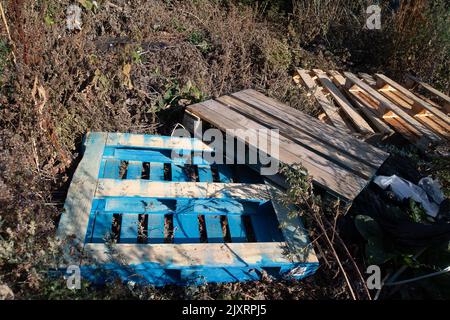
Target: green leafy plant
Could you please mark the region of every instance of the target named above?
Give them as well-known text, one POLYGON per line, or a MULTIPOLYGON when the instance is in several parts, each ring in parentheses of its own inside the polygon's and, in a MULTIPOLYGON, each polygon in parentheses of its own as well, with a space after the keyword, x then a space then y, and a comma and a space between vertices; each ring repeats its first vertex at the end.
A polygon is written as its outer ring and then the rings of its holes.
POLYGON ((189 34, 189 35, 187 39, 190 43, 198 47, 201 52, 205 54, 211 51, 212 47, 211 43, 208 41, 206 37, 202 32, 198 31, 194 31, 189 34))
POLYGON ((383 233, 380 227, 376 221, 372 218, 368 216, 364 215, 359 215, 355 217, 355 225, 357 229, 364 239, 367 241, 365 249, 369 264, 374 264, 379 265, 384 263, 393 257, 392 254, 386 252, 383 243, 383 233))
POLYGON ((424 209, 421 204, 416 203, 413 199, 409 199, 409 210, 407 210, 408 215, 412 220, 413 221, 419 223, 423 223, 427 221, 427 217, 428 217, 424 209))
POLYGON ((202 101, 204 99, 204 95, 190 80, 183 86, 179 85, 178 81, 173 81, 168 84, 164 94, 158 101, 158 106, 160 110, 165 109, 171 106, 183 106, 202 101))

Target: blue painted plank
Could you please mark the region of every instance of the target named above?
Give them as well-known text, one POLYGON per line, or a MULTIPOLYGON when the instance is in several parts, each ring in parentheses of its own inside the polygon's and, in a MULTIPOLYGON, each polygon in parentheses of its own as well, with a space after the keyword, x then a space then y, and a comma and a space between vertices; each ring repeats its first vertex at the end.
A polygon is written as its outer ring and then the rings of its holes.
MULTIPOLYGON (((153 266, 139 265, 124 267, 117 264, 106 264, 102 266, 107 270, 113 271, 109 273, 99 273, 97 268, 90 266, 81 266, 81 273, 83 278, 95 283, 102 284, 115 279, 114 273, 126 282, 131 280, 146 285, 150 284, 159 287, 169 284, 188 285, 201 285, 207 283, 222 283, 242 281, 251 281, 260 280, 261 276, 261 269, 268 269, 260 266, 236 267, 217 267, 211 268, 207 267, 175 269, 164 269, 153 266)), ((289 278, 302 279, 316 272, 319 265, 318 263, 307 263, 301 264, 295 263, 279 265, 285 270, 300 271, 289 278)), ((288 273, 283 274, 273 274, 278 279, 285 278, 288 273)))
POLYGON ((200 235, 198 219, 198 215, 190 214, 175 214, 173 217, 173 223, 174 243, 200 243, 200 235))
POLYGON ((137 243, 138 232, 139 228, 139 215, 137 214, 125 214, 122 214, 122 216, 119 243, 137 243))
POLYGON ((263 212, 250 216, 254 233, 256 238, 257 242, 283 241, 281 230, 279 228, 279 224, 274 212, 267 207, 265 204, 260 210, 263 212))
POLYGON ((141 161, 129 161, 128 165, 126 178, 129 179, 141 179, 142 174, 143 164, 141 161))
POLYGON ((219 177, 220 182, 225 183, 232 182, 232 172, 230 168, 230 166, 223 164, 219 164, 217 165, 219 177))
POLYGON ((111 214, 103 214, 97 213, 95 219, 92 236, 91 241, 91 242, 96 243, 104 243, 105 237, 109 236, 111 234, 112 230, 112 221, 113 215, 111 214))
POLYGON ((200 232, 198 218, 198 214, 174 214, 173 219, 173 225, 174 243, 200 243, 200 232))
POLYGON ((243 202, 232 199, 207 198, 205 199, 179 199, 178 202, 183 204, 175 208, 175 199, 159 199, 143 197, 109 197, 102 200, 103 205, 95 209, 104 212, 115 213, 119 212, 138 213, 146 213, 151 214, 160 213, 167 214, 172 212, 188 214, 216 214, 231 215, 254 214, 260 214, 257 210, 259 205, 255 202, 254 206, 251 202, 243 202))
POLYGON ((172 163, 182 165, 189 163, 200 165, 208 165, 208 162, 204 158, 199 156, 190 157, 190 151, 188 152, 189 156, 181 156, 184 154, 179 155, 178 153, 172 153, 172 150, 151 149, 135 148, 124 148, 122 147, 118 148, 109 146, 105 148, 104 157, 118 159, 116 160, 135 161, 149 162, 172 163))
POLYGON ((86 231, 85 237, 85 242, 89 242, 91 241, 95 220, 97 214, 104 209, 105 204, 105 200, 103 199, 94 199, 93 198, 92 203, 91 211, 89 215, 89 219, 86 231))
POLYGON ((241 202, 237 201, 233 199, 224 199, 211 198, 207 199, 201 199, 191 200, 194 204, 193 211, 200 214, 244 214, 244 207, 241 202))
POLYGON ((164 181, 164 163, 161 163, 154 162, 150 163, 150 181, 164 181))
POLYGON ((231 241, 236 243, 247 242, 247 238, 245 230, 245 227, 242 218, 242 216, 234 215, 228 215, 227 217, 229 230, 230 230, 231 241))
POLYGON ((200 166, 200 165, 198 166, 199 182, 213 182, 213 177, 212 173, 211 168, 210 166, 200 166))
POLYGON ((190 284, 201 285, 207 283, 236 282, 239 281, 255 281, 260 279, 260 273, 256 272, 256 268, 235 268, 232 267, 228 268, 204 268, 200 270, 198 269, 181 269, 181 276, 182 284, 190 284))
POLYGON ((143 148, 149 148, 146 146, 151 146, 152 149, 168 150, 175 149, 184 149, 189 151, 194 150, 200 151, 204 150, 204 143, 200 140, 196 138, 178 137, 166 136, 143 134, 121 133, 109 133, 107 146, 133 146, 143 148))
POLYGON ((174 164, 171 164, 171 172, 172 178, 171 176, 171 181, 178 182, 184 182, 191 181, 184 170, 183 166, 178 165, 174 164))
POLYGON ((107 198, 105 201, 105 212, 113 212, 144 213, 168 213, 171 209, 165 204, 157 199, 153 198, 145 198, 141 197, 137 198, 130 197, 122 198, 117 198, 107 198))
POLYGON ((120 160, 112 159, 108 159, 105 161, 104 168, 103 178, 111 178, 118 179, 119 177, 120 164, 120 160))
POLYGON ((222 228, 219 215, 205 215, 205 220, 207 237, 208 243, 220 243, 224 242, 222 228))
POLYGON ((164 243, 164 230, 165 222, 164 215, 162 214, 152 214, 148 215, 148 236, 147 238, 149 243, 164 243))

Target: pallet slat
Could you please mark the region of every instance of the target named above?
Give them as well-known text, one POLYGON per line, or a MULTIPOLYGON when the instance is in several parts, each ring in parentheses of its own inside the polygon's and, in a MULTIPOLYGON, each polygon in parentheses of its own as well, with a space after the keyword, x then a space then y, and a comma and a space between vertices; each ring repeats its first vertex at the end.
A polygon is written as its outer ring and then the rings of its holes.
POLYGON ((139 224, 139 215, 135 214, 123 214, 121 220, 120 237, 119 239, 120 243, 137 243, 139 224))
POLYGON ((325 72, 319 69, 312 70, 315 72, 318 78, 321 83, 328 91, 333 98, 334 98, 338 105, 340 105, 342 109, 347 115, 352 122, 358 129, 361 132, 365 132, 374 133, 373 129, 370 126, 353 107, 349 101, 346 98, 332 82, 328 77, 325 72))
POLYGON ((285 123, 291 125, 293 124, 307 132, 316 139, 327 143, 340 150, 347 152, 353 156, 359 158, 363 152, 367 160, 378 166, 382 164, 388 155, 381 150, 366 143, 364 143, 351 136, 322 123, 316 119, 264 95, 254 90, 244 90, 240 92, 232 95, 238 97, 243 95, 245 100, 250 102, 252 106, 265 110, 270 111, 272 115, 283 121, 289 120, 285 123))
POLYGON ((233 242, 243 242, 247 240, 244 223, 243 224, 242 216, 230 215, 227 218, 232 243, 233 242))
POLYGON ((391 86, 410 99, 417 105, 425 109, 443 121, 447 124, 447 130, 449 129, 450 121, 448 116, 441 111, 412 93, 412 92, 402 86, 393 80, 382 74, 377 73, 375 76, 380 83, 385 83, 391 86))
POLYGON ((163 214, 150 214, 152 215, 148 215, 148 232, 147 239, 148 243, 164 243, 165 235, 165 218, 163 214))
POLYGON ((328 118, 336 128, 345 132, 351 132, 350 128, 346 124, 345 122, 339 114, 339 111, 328 98, 315 83, 315 82, 305 69, 297 69, 297 71, 304 83, 308 88, 308 89, 312 91, 316 99, 319 103, 326 114, 328 118))
POLYGON ((450 114, 450 97, 439 91, 428 84, 422 81, 418 78, 410 74, 407 74, 407 78, 413 81, 419 85, 432 94, 441 99, 446 103, 444 106, 446 108, 446 112, 450 114))
POLYGON ((219 215, 206 215, 205 218, 206 231, 207 235, 208 243, 220 243, 224 242, 222 228, 222 226, 219 215))
POLYGON ((433 142, 438 142, 442 139, 434 133, 405 112, 374 89, 359 79, 353 74, 348 72, 344 72, 349 84, 348 87, 354 84, 363 89, 373 98, 377 100, 382 108, 386 108, 388 110, 385 112, 384 110, 380 110, 383 114, 385 113, 390 110, 400 117, 408 124, 415 128, 425 135, 429 139, 433 142))

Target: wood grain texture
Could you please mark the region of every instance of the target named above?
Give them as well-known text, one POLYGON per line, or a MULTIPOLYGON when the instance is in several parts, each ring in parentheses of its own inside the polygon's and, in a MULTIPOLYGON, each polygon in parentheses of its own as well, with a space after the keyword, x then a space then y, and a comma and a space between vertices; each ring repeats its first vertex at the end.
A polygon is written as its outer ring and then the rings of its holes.
POLYGON ((351 104, 347 99, 339 90, 333 83, 329 77, 327 76, 325 72, 319 69, 314 69, 318 79, 324 87, 330 94, 336 102, 342 109, 352 122, 356 126, 360 132, 374 133, 373 129, 370 126, 359 113, 355 110, 351 104))
POLYGON ((269 199, 269 195, 266 188, 263 184, 223 183, 195 182, 163 182, 143 180, 128 180, 106 179, 99 179, 97 191, 94 197, 131 197, 136 196, 143 197, 166 198, 220 198, 255 199, 269 199))
MULTIPOLYGON (((305 148, 297 144, 291 140, 280 136, 279 155, 275 156, 280 162, 288 164, 301 163, 307 168, 316 183, 342 196, 346 199, 353 199, 362 189, 367 184, 366 180, 352 173, 347 171, 335 163, 325 158, 318 157, 316 153, 305 148)), ((230 129, 251 129, 255 130, 268 128, 230 109, 226 112, 220 111, 228 107, 211 100, 198 104, 189 107, 191 111, 223 131, 230 129)), ((273 148, 265 148, 265 146, 259 146, 261 151, 270 154, 273 148)), ((243 138, 239 135, 234 135, 238 140, 243 138)), ((258 140, 255 138, 249 140, 256 141, 258 140)), ((251 141, 242 141, 251 144, 251 141)), ((247 130, 247 134, 252 133, 247 130)), ((258 147, 256 144, 252 146, 258 147)))
MULTIPOLYGON (((450 125, 450 121, 448 116, 441 111, 419 97, 415 95, 410 91, 399 84, 393 80, 382 74, 375 74, 376 79, 382 83, 388 84, 397 90, 402 94, 408 98, 417 106, 425 109, 443 121, 448 125, 450 125)), ((448 129, 449 127, 445 128, 448 129)))
POLYGON ((327 96, 322 92, 322 88, 318 86, 313 79, 309 74, 307 70, 301 69, 297 69, 297 71, 307 88, 311 91, 316 99, 331 122, 336 128, 345 132, 351 132, 352 130, 348 127, 343 119, 339 114, 339 110, 327 96))
POLYGON ((349 72, 344 72, 348 83, 356 85, 367 92, 371 97, 375 99, 379 102, 381 107, 380 112, 384 114, 389 111, 393 112, 400 117, 407 123, 422 133, 432 142, 441 142, 442 140, 439 136, 409 115, 403 110, 385 97, 375 89, 371 87, 367 84, 358 78, 353 74, 349 72))
MULTIPOLYGON (((184 244, 123 244, 115 246, 114 254, 110 255, 106 245, 90 243, 85 246, 86 253, 96 258, 96 263, 107 263, 112 261, 111 258, 120 258, 131 265, 145 263, 151 265, 156 265, 166 268, 179 268, 193 266, 197 266, 210 267, 215 266, 219 267, 230 266, 242 267, 259 265, 274 266, 285 263, 290 264, 294 262, 309 263, 314 263, 318 262, 316 255, 310 252, 293 256, 286 254, 286 242, 267 242, 265 243, 236 243, 184 244)), ((83 261, 82 264, 90 264, 90 261, 83 261)))

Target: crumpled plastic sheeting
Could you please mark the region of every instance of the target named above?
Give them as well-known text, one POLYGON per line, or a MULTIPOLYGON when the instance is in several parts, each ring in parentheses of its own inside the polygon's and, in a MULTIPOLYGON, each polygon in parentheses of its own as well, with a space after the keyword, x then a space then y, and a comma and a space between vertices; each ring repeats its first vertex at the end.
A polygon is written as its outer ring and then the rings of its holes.
POLYGON ((374 182, 384 190, 390 187, 399 200, 402 200, 406 198, 412 198, 415 202, 421 203, 427 214, 434 218, 438 215, 439 209, 439 205, 445 198, 441 191, 438 183, 428 177, 420 180, 419 183, 423 188, 395 175, 390 176, 378 176, 374 178, 374 182), (429 200, 428 194, 435 202, 429 200))
POLYGON ((440 204, 445 200, 445 197, 441 189, 441 186, 437 180, 434 180, 430 177, 426 177, 421 179, 418 183, 419 186, 424 190, 425 190, 428 195, 435 203, 440 204))

